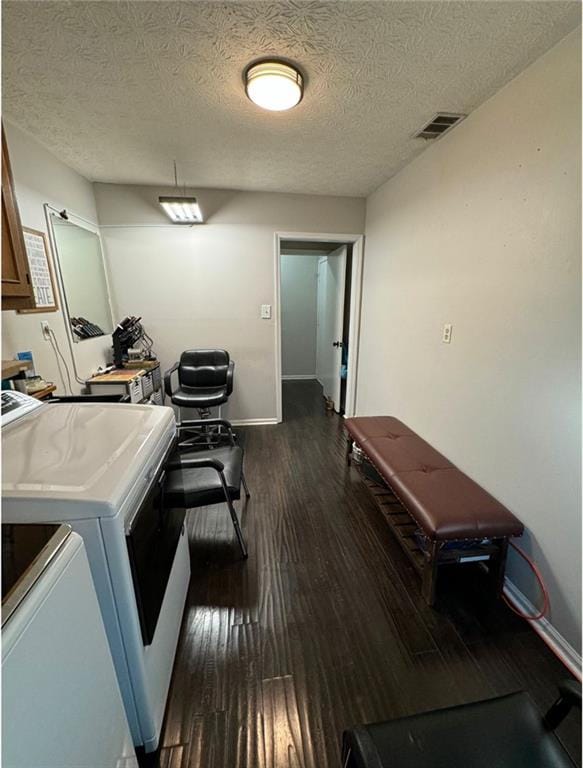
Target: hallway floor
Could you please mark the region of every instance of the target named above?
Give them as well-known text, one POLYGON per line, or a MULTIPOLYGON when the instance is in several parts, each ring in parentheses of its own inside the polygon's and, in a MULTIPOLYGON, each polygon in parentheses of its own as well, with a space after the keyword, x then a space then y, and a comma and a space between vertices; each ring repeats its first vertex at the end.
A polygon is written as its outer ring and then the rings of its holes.
MULTIPOLYGON (((159 765, 168 768, 340 768, 340 733, 348 726, 486 698, 521 689, 529 691, 543 712, 555 698, 557 681, 569 675, 528 625, 486 594, 481 572, 468 570, 460 580, 445 574, 439 585, 437 610, 427 607, 421 598, 418 578, 398 546, 355 470, 346 468, 342 418, 324 411, 321 387, 313 381, 284 382, 284 424, 239 430, 246 452, 246 473, 252 495, 242 517, 250 552, 248 561, 241 562, 229 515, 221 506, 190 512, 192 578, 168 704, 159 765)), ((580 729, 575 713, 558 731, 575 760, 580 760, 580 729)))

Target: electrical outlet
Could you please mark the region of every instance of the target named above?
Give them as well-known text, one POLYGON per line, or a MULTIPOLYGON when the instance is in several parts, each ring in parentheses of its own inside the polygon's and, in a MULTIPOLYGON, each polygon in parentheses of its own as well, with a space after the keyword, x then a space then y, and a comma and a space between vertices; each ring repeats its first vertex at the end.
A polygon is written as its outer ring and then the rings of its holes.
POLYGON ((261 305, 261 319, 271 319, 271 305, 269 304, 265 304, 261 305))
POLYGON ((447 344, 451 343, 452 331, 452 324, 448 323, 443 325, 442 332, 442 342, 447 344))
POLYGON ((41 329, 43 337, 46 341, 50 339, 50 326, 48 322, 46 321, 41 321, 41 329))

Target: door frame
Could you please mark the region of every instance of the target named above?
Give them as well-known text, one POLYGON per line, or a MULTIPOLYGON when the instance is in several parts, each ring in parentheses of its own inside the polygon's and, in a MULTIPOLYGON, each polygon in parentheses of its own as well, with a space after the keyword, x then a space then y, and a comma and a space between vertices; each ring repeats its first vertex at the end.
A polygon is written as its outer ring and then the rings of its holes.
POLYGON ((299 242, 329 242, 341 244, 352 244, 352 277, 350 297, 350 320, 348 366, 345 411, 344 417, 355 416, 357 387, 357 371, 360 333, 364 245, 364 234, 351 234, 300 232, 276 232, 274 238, 274 273, 275 321, 274 325, 275 339, 275 366, 276 412, 277 423, 281 423, 283 415, 282 400, 282 347, 281 334, 282 330, 281 313, 281 258, 280 249, 282 240, 293 240, 299 242))

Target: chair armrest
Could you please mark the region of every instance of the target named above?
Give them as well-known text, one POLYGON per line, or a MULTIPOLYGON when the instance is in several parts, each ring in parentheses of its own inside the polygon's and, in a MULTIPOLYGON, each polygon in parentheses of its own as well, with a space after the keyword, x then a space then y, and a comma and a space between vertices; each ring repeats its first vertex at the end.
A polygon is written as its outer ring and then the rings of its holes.
POLYGON ((171 381, 172 375, 179 367, 179 362, 176 362, 172 367, 165 372, 164 377, 164 388, 165 394, 171 397, 172 395, 172 388, 171 381))
POLYGON ((195 468, 214 468, 217 472, 222 473, 224 469, 224 464, 217 459, 208 458, 208 457, 198 459, 196 458, 187 458, 183 459, 179 458, 172 459, 165 465, 165 469, 170 470, 175 470, 195 468))
POLYGON ((233 390, 234 369, 235 365, 234 361, 230 361, 227 371, 226 384, 226 392, 227 396, 230 396, 233 390))
POLYGON ((581 709, 581 703, 582 693, 581 684, 571 679, 563 680, 559 685, 559 698, 551 707, 545 716, 543 721, 546 728, 553 731, 563 720, 568 714, 573 705, 581 709))

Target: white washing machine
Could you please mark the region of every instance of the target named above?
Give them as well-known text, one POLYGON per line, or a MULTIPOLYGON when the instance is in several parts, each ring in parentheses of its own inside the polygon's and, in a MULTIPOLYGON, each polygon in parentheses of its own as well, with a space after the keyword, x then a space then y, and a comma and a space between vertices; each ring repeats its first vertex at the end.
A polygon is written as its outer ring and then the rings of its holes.
POLYGON ((175 444, 175 419, 171 408, 147 405, 92 403, 41 403, 22 393, 2 392, 2 480, 3 522, 8 523, 66 522, 83 537, 134 744, 152 752, 158 744, 190 575, 189 551, 184 523, 184 509, 166 509, 163 502, 164 465, 175 444))
POLYGON ((2 525, 2 737, 1 760, 3 768, 97 768, 139 768, 136 757, 82 539, 67 526, 35 524, 15 525, 2 525))

